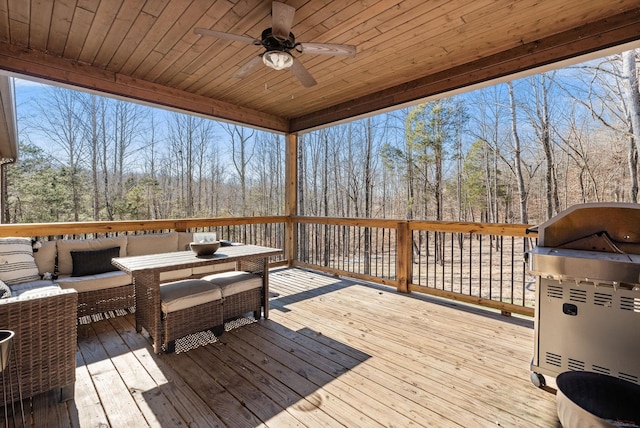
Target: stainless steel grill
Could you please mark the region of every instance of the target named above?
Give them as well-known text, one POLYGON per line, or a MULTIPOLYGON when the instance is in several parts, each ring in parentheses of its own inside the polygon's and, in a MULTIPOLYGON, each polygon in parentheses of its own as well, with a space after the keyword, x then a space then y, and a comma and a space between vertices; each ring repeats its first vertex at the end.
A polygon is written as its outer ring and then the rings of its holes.
POLYGON ((561 213, 538 227, 538 246, 528 253, 528 271, 537 277, 536 287, 535 338, 531 380, 538 386, 545 386, 545 375, 556 376, 565 371, 580 370, 606 374, 640 384, 640 205, 619 203, 578 204, 561 213))

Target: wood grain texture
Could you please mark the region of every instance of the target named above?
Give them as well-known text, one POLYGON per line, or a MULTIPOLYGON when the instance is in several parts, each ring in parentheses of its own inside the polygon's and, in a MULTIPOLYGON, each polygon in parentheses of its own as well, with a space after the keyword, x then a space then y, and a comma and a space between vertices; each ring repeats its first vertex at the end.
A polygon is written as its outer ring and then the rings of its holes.
POLYGON ((261 47, 196 35, 193 30, 197 27, 257 38, 271 25, 271 0, 252 1, 86 0, 47 1, 43 0, 1 0, 0 9, 0 69, 155 104, 282 133, 304 131, 476 85, 516 73, 531 73, 534 68, 616 46, 640 40, 640 11, 637 0, 538 1, 534 0, 389 1, 330 0, 323 2, 292 0, 284 2, 296 8, 292 29, 297 41, 356 45, 356 58, 293 53, 319 83, 307 89, 288 70, 276 71, 262 65, 244 80, 232 77, 239 68, 265 50, 261 47))
POLYGON ((75 400, 60 404, 47 393, 27 402, 32 406, 34 421, 51 426, 98 426, 101 422, 110 426, 186 426, 217 427, 366 426, 465 427, 488 426, 515 427, 559 427, 554 394, 534 387, 529 380, 529 363, 533 349, 533 321, 529 318, 505 317, 497 312, 425 296, 408 295, 380 286, 297 269, 280 269, 271 271, 271 318, 228 331, 215 343, 177 354, 154 356, 147 336, 135 333, 133 315, 111 318, 84 326, 78 341, 78 371, 75 400))

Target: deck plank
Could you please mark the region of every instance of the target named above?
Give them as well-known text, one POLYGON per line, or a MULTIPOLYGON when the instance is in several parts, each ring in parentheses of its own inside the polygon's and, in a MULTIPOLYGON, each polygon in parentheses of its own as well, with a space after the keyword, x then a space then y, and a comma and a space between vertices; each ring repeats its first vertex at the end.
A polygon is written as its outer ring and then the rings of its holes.
POLYGON ((183 354, 164 355, 165 361, 181 376, 185 383, 189 385, 221 420, 229 427, 253 427, 261 425, 260 419, 248 410, 243 401, 239 401, 235 398, 207 372, 199 366, 193 363, 187 352, 183 354))
POLYGON ((76 393, 73 400, 75 408, 70 414, 76 414, 76 418, 75 422, 80 426, 97 427, 108 426, 108 419, 101 404, 99 396, 93 385, 92 379, 86 364, 82 356, 81 352, 76 352, 76 393))
POLYGON ((298 269, 273 269, 270 276, 271 317, 227 332, 216 342, 184 353, 154 355, 148 336, 136 333, 132 314, 79 326, 75 399, 59 404, 53 392, 25 400, 25 409, 34 408, 28 416, 33 426, 89 427, 106 426, 275 427, 415 426, 462 427, 490 426, 511 427, 559 427, 553 394, 534 387, 529 380, 529 363, 533 350, 533 321, 527 318, 505 317, 493 311, 422 295, 397 293, 394 289, 298 269))
MULTIPOLYGON (((90 335, 79 342, 78 346, 91 376, 102 405, 109 420, 110 426, 149 426, 143 414, 142 414, 128 388, 102 345, 101 340, 95 333, 90 335)), ((104 340, 115 333, 112 329, 101 339, 104 340)), ((100 324, 104 325, 107 321, 99 321, 96 325, 100 324)), ((75 395, 84 392, 76 390, 75 395)))
POLYGON ((160 427, 168 425, 177 426, 184 424, 185 422, 164 394, 157 388, 157 384, 147 371, 143 363, 137 359, 135 354, 130 349, 110 323, 95 323, 94 329, 115 369, 116 369, 147 423, 150 427, 160 427))
POLYGON ((307 398, 317 406, 336 418, 340 424, 347 426, 362 426, 373 427, 382 425, 370 417, 341 397, 319 386, 309 378, 315 373, 314 367, 304 367, 308 370, 298 370, 292 369, 293 363, 287 358, 282 361, 265 352, 266 343, 261 342, 256 344, 252 344, 242 340, 231 340, 223 336, 224 340, 245 356, 249 361, 258 366, 272 377, 278 378, 298 394, 307 398))
MULTIPOLYGON (((549 414, 549 403, 552 411, 548 427, 555 422, 555 399, 547 393, 533 387, 528 380, 528 364, 532 350, 532 330, 523 331, 518 320, 500 319, 480 310, 481 315, 469 317, 463 323, 458 320, 426 335, 416 323, 402 323, 402 315, 385 306, 395 307, 396 299, 411 300, 405 296, 388 293, 386 305, 379 305, 375 310, 363 311, 362 307, 371 304, 350 281, 314 275, 314 287, 307 289, 303 284, 309 284, 304 275, 297 278, 288 290, 299 289, 308 297, 302 305, 300 295, 283 296, 277 301, 272 301, 272 319, 277 319, 278 308, 281 303, 288 311, 282 317, 283 323, 293 319, 323 335, 329 335, 334 339, 377 356, 391 373, 404 371, 409 381, 414 382, 417 375, 425 375, 429 380, 424 387, 436 390, 441 397, 448 398, 453 404, 463 399, 484 404, 485 410, 482 415, 488 423, 504 419, 511 420, 515 417, 533 426, 540 421, 540 414, 549 414), (492 338, 488 345, 497 348, 493 359, 475 349, 480 341, 474 335, 465 339, 465 332, 477 324, 488 325, 499 323, 513 332, 520 331, 520 347, 519 372, 510 371, 503 361, 503 354, 499 350, 504 338, 492 338), (445 330, 451 330, 461 338, 443 341, 438 336, 444 334, 445 330), (513 394, 508 392, 515 382, 522 394, 513 394), (405 338, 412 330, 415 335, 405 338), (322 278, 323 288, 318 282, 322 278), (333 322, 336 318, 342 321, 333 322)), ((440 312, 436 315, 447 319, 462 312, 463 307, 431 304, 432 310, 440 312)), ((426 302, 421 299, 413 299, 414 305, 421 306, 426 302)), ((415 313, 414 308, 406 307, 405 314, 415 313)), ((461 415, 453 410, 448 417, 461 415)), ((385 288, 366 286, 368 290, 385 288)), ((477 310, 471 309, 470 314, 476 314, 477 310)))
POLYGON ((259 390, 307 426, 335 426, 337 421, 318 407, 316 403, 307 399, 294 391, 285 383, 286 379, 278 377, 272 377, 259 366, 253 363, 240 352, 227 344, 226 335, 222 340, 223 346, 206 347, 207 351, 215 358, 213 366, 220 364, 232 367, 243 378, 243 382, 259 390))
POLYGON ((175 407, 177 411, 186 422, 186 426, 195 428, 200 427, 222 427, 226 426, 211 410, 195 391, 186 384, 180 375, 176 372, 161 358, 156 357, 153 353, 148 340, 143 336, 135 331, 134 317, 117 317, 110 320, 111 323, 139 360, 145 362, 145 366, 148 372, 153 378, 161 391, 175 407))
POLYGON ((207 373, 219 384, 235 398, 246 406, 248 410, 264 423, 270 425, 281 427, 297 427, 303 424, 299 421, 274 401, 266 394, 256 388, 249 382, 243 379, 234 369, 238 363, 237 361, 230 361, 225 364, 211 364, 212 360, 212 355, 203 348, 199 348, 188 352, 189 356, 203 371, 207 373))
POLYGON ((360 374, 359 362, 352 361, 353 365, 344 366, 323 356, 317 351, 326 346, 318 344, 310 348, 303 347, 272 330, 273 322, 269 321, 269 328, 259 325, 252 329, 245 329, 238 333, 248 337, 248 341, 253 337, 255 342, 262 343, 266 340, 275 346, 281 347, 283 352, 288 352, 304 361, 304 364, 312 365, 326 372, 329 376, 333 377, 332 384, 341 390, 357 396, 349 401, 360 401, 368 414, 379 420, 386 420, 390 424, 397 426, 442 426, 446 423, 450 423, 450 419, 444 418, 429 409, 425 409, 421 412, 415 412, 415 406, 406 401, 406 397, 395 391, 395 383, 390 377, 375 383, 375 374, 369 373, 370 377, 360 374), (374 381, 376 388, 371 388, 374 381))

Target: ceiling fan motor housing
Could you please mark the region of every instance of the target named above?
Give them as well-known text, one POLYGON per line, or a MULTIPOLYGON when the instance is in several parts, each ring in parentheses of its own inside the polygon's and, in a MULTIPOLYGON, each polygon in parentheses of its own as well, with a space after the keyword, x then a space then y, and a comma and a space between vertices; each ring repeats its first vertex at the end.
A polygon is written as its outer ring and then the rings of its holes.
POLYGON ((283 51, 288 52, 295 47, 295 38, 294 34, 290 32, 287 40, 281 40, 275 37, 272 32, 272 28, 266 28, 262 33, 261 40, 262 44, 266 49, 268 51, 283 51))

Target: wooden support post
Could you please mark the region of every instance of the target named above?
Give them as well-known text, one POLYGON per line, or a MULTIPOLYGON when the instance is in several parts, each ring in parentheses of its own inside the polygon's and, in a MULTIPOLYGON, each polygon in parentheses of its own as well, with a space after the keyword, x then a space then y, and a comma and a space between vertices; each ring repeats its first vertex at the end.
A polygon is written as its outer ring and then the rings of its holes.
POLYGON ((399 221, 397 225, 397 260, 396 273, 398 285, 397 286, 397 291, 405 293, 409 293, 409 284, 411 283, 412 275, 412 239, 411 232, 408 221, 399 221))
POLYGON ((297 202, 298 198, 297 179, 297 143, 298 141, 297 134, 286 134, 285 175, 285 214, 288 219, 286 224, 284 256, 289 267, 291 267, 296 257, 297 228, 293 218, 298 214, 297 202))

